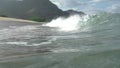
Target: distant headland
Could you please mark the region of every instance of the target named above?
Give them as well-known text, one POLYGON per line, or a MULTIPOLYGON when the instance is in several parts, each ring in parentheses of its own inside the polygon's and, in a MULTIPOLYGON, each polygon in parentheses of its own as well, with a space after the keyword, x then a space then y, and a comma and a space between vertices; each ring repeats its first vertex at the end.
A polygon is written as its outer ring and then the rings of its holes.
POLYGON ((21 0, 23 1, 15 0, 0 0, 0 16, 3 17, 10 17, 14 18, 25 19, 35 21, 41 22, 45 21, 49 21, 54 18, 61 16, 68 16, 72 13, 77 13, 84 14, 83 12, 79 12, 75 11, 77 12, 71 10, 65 11, 63 11, 60 9, 55 5, 48 0, 21 0))

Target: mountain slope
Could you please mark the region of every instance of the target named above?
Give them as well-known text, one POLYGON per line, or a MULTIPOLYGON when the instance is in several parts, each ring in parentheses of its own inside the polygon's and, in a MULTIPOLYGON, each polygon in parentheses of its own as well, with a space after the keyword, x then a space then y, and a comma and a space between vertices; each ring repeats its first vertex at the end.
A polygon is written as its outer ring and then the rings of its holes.
POLYGON ((7 16, 16 18, 29 19, 30 17, 37 16, 42 18, 49 19, 49 20, 56 17, 67 14, 68 13, 64 12, 57 7, 57 6, 53 4, 48 0, 0 0, 0 16, 2 14, 7 15, 7 16))

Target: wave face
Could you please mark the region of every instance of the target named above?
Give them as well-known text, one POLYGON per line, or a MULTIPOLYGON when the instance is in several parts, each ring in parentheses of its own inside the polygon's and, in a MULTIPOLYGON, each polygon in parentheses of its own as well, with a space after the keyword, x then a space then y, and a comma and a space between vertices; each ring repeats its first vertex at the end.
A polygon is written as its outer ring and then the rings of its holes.
POLYGON ((20 58, 18 57, 13 60, 3 60, 5 61, 0 63, 0 67, 5 68, 15 68, 13 67, 22 68, 120 68, 120 14, 118 13, 108 13, 102 12, 97 14, 91 15, 80 16, 78 15, 74 15, 67 18, 60 17, 60 18, 55 19, 50 22, 46 24, 40 25, 27 26, 21 27, 17 27, 10 29, 1 30, 0 33, 0 42, 2 46, 1 50, 5 49, 5 53, 4 51, 0 51, 0 56, 2 52, 3 53, 8 55, 22 55, 26 54, 30 56, 21 56, 25 58, 20 58), (4 46, 8 48, 3 48, 4 46), (9 47, 12 46, 13 48, 9 47), (6 33, 7 30, 7 35, 6 33), (20 63, 23 62, 25 63, 20 63))

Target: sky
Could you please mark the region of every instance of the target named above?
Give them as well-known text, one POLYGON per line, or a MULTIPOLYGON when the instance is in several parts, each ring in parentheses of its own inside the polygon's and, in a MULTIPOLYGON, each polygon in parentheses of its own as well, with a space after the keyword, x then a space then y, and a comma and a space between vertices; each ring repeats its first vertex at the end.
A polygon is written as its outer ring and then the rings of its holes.
POLYGON ((88 13, 93 13, 99 11, 103 11, 115 13, 120 13, 120 7, 119 3, 120 5, 120 0, 49 0, 56 5, 61 9, 65 11, 66 10, 74 9, 75 10, 82 11, 88 13))

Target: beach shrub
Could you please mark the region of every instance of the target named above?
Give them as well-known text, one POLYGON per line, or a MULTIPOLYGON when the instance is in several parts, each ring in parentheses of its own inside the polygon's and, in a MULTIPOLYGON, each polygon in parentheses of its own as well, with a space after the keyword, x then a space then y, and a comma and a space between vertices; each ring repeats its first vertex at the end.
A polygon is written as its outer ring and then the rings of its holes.
POLYGON ((30 17, 29 20, 40 22, 45 22, 47 20, 45 19, 40 17, 34 16, 32 17, 30 17))
POLYGON ((9 17, 6 15, 0 15, 0 17, 9 17))

